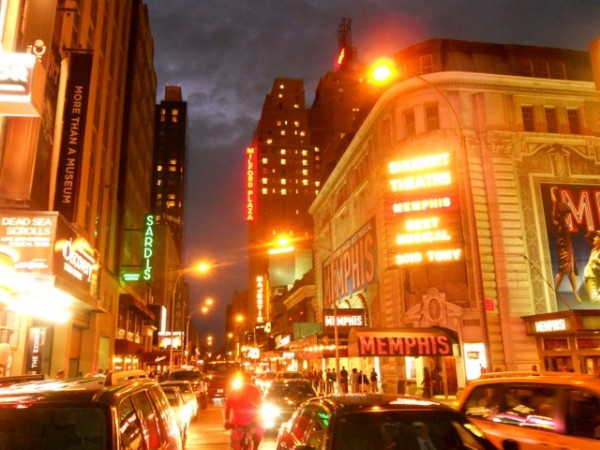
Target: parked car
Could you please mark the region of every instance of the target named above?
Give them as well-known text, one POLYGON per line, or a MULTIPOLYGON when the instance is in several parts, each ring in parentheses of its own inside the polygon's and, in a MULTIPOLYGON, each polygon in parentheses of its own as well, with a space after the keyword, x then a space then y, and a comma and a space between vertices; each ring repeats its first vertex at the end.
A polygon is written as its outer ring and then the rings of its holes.
MULTIPOLYGON (((281 427, 276 444, 278 450, 288 449, 307 450, 313 449, 332 450, 371 450, 394 449, 398 450, 427 448, 421 441, 427 442, 428 448, 447 449, 495 450, 496 448, 475 425, 468 421, 464 415, 444 405, 423 399, 387 394, 353 394, 349 395, 317 397, 306 401, 298 408, 290 420, 281 427)), ((519 449, 516 442, 507 443, 506 449, 519 449)))
MULTIPOLYGON (((179 388, 175 386, 161 386, 170 405, 175 415, 181 434, 182 443, 184 447, 187 439, 187 435, 192 416, 192 408, 189 402, 185 400, 179 388)), ((196 402, 195 398, 193 401, 196 402)))
POLYGON ((189 381, 196 395, 198 407, 202 409, 206 409, 208 405, 208 384, 204 375, 200 370, 194 369, 183 369, 174 371, 168 376, 168 381, 189 381))
POLYGON ((261 410, 261 423, 266 432, 277 432, 282 423, 290 419, 292 415, 300 404, 310 398, 318 396, 318 395, 309 380, 276 380, 272 382, 265 395, 261 410))
POLYGON ((227 361, 211 361, 204 366, 208 387, 208 398, 214 402, 219 401, 227 397, 229 391, 236 376, 241 371, 238 363, 227 361))
POLYGON ((23 375, 4 377, 0 377, 0 387, 9 386, 15 384, 27 382, 36 381, 46 380, 50 378, 47 374, 28 374, 27 375, 23 375))
POLYGON ((0 389, 0 442, 3 450, 40 449, 53 450, 95 450, 150 449, 179 450, 183 448, 179 429, 174 413, 157 381, 128 372, 115 372, 105 378, 96 377, 61 380, 56 379, 17 384, 0 389))
POLYGON ((195 420, 197 418, 199 405, 197 400, 196 393, 193 388, 190 382, 181 380, 183 381, 169 381, 159 383, 163 387, 176 387, 180 390, 185 402, 188 404, 191 412, 191 420, 195 420))
POLYGON ((562 372, 494 372, 482 375, 480 379, 470 382, 456 400, 455 407, 481 428, 491 441, 499 446, 507 439, 516 439, 523 450, 543 448, 552 449, 600 449, 600 376, 562 372))

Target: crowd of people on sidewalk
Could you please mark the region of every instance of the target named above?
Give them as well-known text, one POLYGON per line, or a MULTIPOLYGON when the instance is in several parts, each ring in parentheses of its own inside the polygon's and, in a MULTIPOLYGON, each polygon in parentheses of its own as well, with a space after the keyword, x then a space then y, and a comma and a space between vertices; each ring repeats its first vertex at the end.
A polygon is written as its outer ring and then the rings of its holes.
MULTIPOLYGON (((355 368, 349 373, 343 365, 340 371, 340 391, 344 393, 352 393, 379 392, 378 381, 378 375, 373 367, 369 375, 355 368)), ((337 381, 337 373, 335 369, 327 368, 326 371, 314 369, 304 371, 304 377, 312 382, 314 389, 321 395, 331 394, 335 392, 335 385, 337 381)))

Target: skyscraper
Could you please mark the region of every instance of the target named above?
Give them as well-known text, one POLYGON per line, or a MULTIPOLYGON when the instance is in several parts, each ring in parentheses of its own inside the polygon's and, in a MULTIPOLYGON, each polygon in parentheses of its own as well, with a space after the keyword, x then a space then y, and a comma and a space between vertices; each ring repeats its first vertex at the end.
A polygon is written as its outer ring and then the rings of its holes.
POLYGON ((181 87, 168 85, 165 88, 165 98, 156 106, 155 125, 155 136, 152 196, 152 210, 158 222, 169 225, 181 260, 182 259, 184 206, 184 170, 186 155, 187 103, 183 101, 181 87))

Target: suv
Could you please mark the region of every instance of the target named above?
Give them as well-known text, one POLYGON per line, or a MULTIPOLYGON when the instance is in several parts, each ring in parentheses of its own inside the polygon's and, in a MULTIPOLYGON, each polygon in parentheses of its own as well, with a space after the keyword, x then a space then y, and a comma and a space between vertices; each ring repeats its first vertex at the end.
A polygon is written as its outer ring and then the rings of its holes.
POLYGON ((240 370, 239 366, 236 362, 220 361, 211 361, 205 364, 205 370, 208 386, 208 397, 214 402, 215 400, 219 401, 227 397, 233 381, 236 375, 240 370))
POLYGON ((207 382, 202 372, 198 370, 182 369, 180 370, 175 370, 168 376, 168 381, 189 381, 195 393, 199 408, 206 409, 208 405, 208 389, 207 382))
POLYGON ((524 450, 536 448, 600 449, 600 378, 596 375, 589 375, 566 372, 495 372, 482 375, 480 379, 470 382, 457 399, 455 407, 480 427, 498 447, 506 439, 516 439, 520 444, 520 448, 524 450))
POLYGON ((8 450, 29 449, 114 450, 140 448, 168 450, 181 450, 183 445, 174 413, 158 383, 135 372, 115 372, 105 378, 85 378, 39 381, 17 384, 0 389, 0 441, 2 448, 8 450))

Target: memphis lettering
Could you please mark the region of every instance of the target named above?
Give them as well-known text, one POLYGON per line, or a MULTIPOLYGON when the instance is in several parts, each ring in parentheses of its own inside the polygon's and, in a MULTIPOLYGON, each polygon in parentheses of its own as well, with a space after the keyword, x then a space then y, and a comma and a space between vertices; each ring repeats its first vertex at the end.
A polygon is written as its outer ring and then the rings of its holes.
POLYGON ((359 356, 443 356, 452 355, 452 347, 447 336, 432 336, 411 337, 362 336, 358 337, 359 356))

